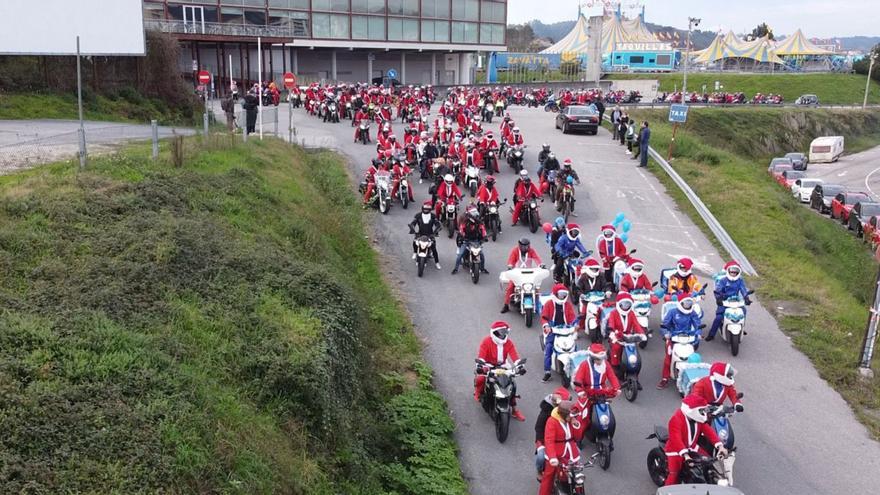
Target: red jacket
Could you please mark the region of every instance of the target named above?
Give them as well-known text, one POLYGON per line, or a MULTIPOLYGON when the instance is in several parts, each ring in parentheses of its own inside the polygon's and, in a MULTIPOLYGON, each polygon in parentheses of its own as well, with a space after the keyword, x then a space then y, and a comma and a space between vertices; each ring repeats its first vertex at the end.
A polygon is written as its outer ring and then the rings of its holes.
POLYGON ((519 356, 515 346, 509 337, 504 344, 500 346, 495 343, 491 336, 487 336, 481 342, 478 351, 478 358, 484 360, 488 363, 495 366, 500 366, 509 360, 514 361, 518 360, 519 356))
POLYGON ((484 203, 493 202, 499 202, 499 195, 497 187, 495 187, 490 191, 483 183, 478 190, 477 194, 478 202, 484 203))
MULTIPOLYGON (((534 248, 530 247, 524 258, 520 252, 519 246, 515 246, 511 251, 507 260, 507 265, 515 267, 529 267, 529 261, 539 266, 541 263, 541 259, 534 248)), ((543 309, 542 314, 543 316, 543 309)))
POLYGON ((613 244, 613 254, 609 254, 608 249, 608 241, 602 236, 597 242, 599 255, 603 262, 604 268, 607 269, 611 268, 611 264, 614 257, 621 256, 626 254, 626 247, 622 240, 618 237, 614 237, 613 244))
POLYGON ((443 182, 437 189, 437 200, 445 204, 449 202, 448 200, 452 199, 457 200, 461 200, 462 194, 457 185, 453 183, 450 186, 443 182))
MULTIPOLYGON (((557 305, 554 298, 552 296, 544 305, 542 308, 541 315, 542 324, 552 325, 556 320, 556 311, 557 305)), ((566 325, 572 325, 577 316, 573 305, 567 298, 563 305, 563 320, 566 325)))
POLYGON ((692 420, 686 417, 683 412, 679 409, 673 415, 669 421, 668 426, 669 437, 667 441, 664 449, 667 456, 681 456, 692 450, 699 450, 698 443, 701 435, 705 436, 708 441, 716 447, 723 445, 712 427, 707 423, 700 423, 692 420))
POLYGON ((713 381, 709 375, 700 379, 693 387, 691 393, 701 396, 711 405, 722 405, 725 401, 725 399, 729 399, 732 404, 736 404, 742 402, 737 397, 737 392, 734 385, 726 386, 713 381))
POLYGON ((511 132, 511 133, 506 136, 506 141, 509 146, 518 145, 522 145, 524 142, 522 134, 515 134, 511 132))
POLYGON ((614 309, 610 313, 607 321, 606 326, 610 333, 609 337, 612 342, 621 341, 623 340, 624 335, 640 334, 644 334, 644 330, 639 323, 635 314, 631 310, 627 317, 625 326, 621 316, 618 310, 614 309))
POLYGON ((573 381, 575 390, 580 398, 585 395, 589 396, 604 392, 617 392, 620 388, 619 382, 615 374, 607 360, 604 364, 604 369, 596 369, 592 364, 591 359, 585 359, 579 366, 577 370, 573 381))
POLYGON ((546 459, 558 459, 560 464, 566 464, 570 461, 579 461, 580 453, 577 443, 580 439, 585 431, 586 425, 586 421, 577 421, 575 425, 563 420, 559 415, 556 409, 554 409, 547 421, 545 426, 543 444, 545 448, 544 454, 546 459))
MULTIPOLYGON (((475 148, 470 152, 471 156, 472 162, 475 166, 480 167, 482 166, 483 162, 482 156, 479 150, 475 148)), ((463 169, 467 166, 468 162, 468 157, 469 153, 466 149, 462 149, 459 156, 460 156, 463 167, 463 169)))
POLYGON ((652 289, 651 282, 645 274, 641 274, 635 282, 632 277, 628 272, 621 277, 620 286, 620 291, 624 292, 628 292, 635 289, 641 289, 650 290, 652 289))
POLYGON ((518 201, 522 201, 529 198, 540 198, 542 195, 540 189, 533 183, 529 183, 529 186, 527 188, 524 182, 520 182, 515 189, 515 195, 518 201))

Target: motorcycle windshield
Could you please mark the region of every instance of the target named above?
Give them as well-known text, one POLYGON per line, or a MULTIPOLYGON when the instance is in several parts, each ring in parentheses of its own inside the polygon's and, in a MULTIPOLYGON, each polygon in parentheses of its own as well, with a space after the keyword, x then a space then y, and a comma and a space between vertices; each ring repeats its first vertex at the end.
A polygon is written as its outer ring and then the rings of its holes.
POLYGON ((522 286, 523 284, 530 283, 537 287, 539 287, 542 281, 548 277, 549 277, 550 273, 548 269, 537 267, 527 267, 523 268, 515 268, 501 273, 499 277, 501 282, 513 282, 515 286, 522 286))

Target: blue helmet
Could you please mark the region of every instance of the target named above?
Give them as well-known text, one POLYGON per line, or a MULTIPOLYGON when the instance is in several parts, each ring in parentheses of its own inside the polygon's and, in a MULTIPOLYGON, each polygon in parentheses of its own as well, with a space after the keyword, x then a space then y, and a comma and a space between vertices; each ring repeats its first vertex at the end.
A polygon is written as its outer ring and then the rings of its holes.
POLYGON ((572 176, 568 176, 566 179, 566 183, 570 185, 571 185, 574 183, 574 179, 572 176))
POLYGON ((563 217, 560 216, 555 219, 555 222, 554 222, 557 227, 562 227, 565 225, 565 221, 563 217))

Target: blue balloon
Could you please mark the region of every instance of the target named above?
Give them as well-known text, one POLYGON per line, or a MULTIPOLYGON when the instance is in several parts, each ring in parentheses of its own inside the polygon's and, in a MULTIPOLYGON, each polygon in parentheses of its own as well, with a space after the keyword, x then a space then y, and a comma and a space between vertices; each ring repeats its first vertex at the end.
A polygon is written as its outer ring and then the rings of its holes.
POLYGON ((618 223, 622 222, 625 218, 625 216, 623 212, 621 212, 617 214, 614 220, 617 224, 618 223))
POLYGON ((665 294, 663 288, 659 287, 657 287, 654 292, 654 295, 659 298, 663 298, 663 297, 665 294))
POLYGON ((616 228, 615 229, 620 225, 621 221, 616 219, 612 221, 612 225, 616 228))
POLYGON ((627 233, 623 233, 620 237, 620 238, 624 243, 628 242, 628 235, 627 233))
POLYGON ((632 226, 631 222, 629 220, 625 220, 623 223, 623 231, 625 232, 629 232, 632 226))

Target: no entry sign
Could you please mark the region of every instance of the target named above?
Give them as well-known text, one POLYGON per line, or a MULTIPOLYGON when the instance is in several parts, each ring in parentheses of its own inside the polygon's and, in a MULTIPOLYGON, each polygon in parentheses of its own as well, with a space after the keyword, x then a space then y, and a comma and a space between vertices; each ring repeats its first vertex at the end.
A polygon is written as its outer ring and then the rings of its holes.
POLYGON ((210 82, 211 78, 210 73, 206 70, 201 70, 198 74, 198 79, 199 83, 206 85, 210 82))
POLYGON ((295 87, 296 83, 296 76, 290 72, 286 72, 283 76, 283 84, 287 89, 291 89, 295 87))

